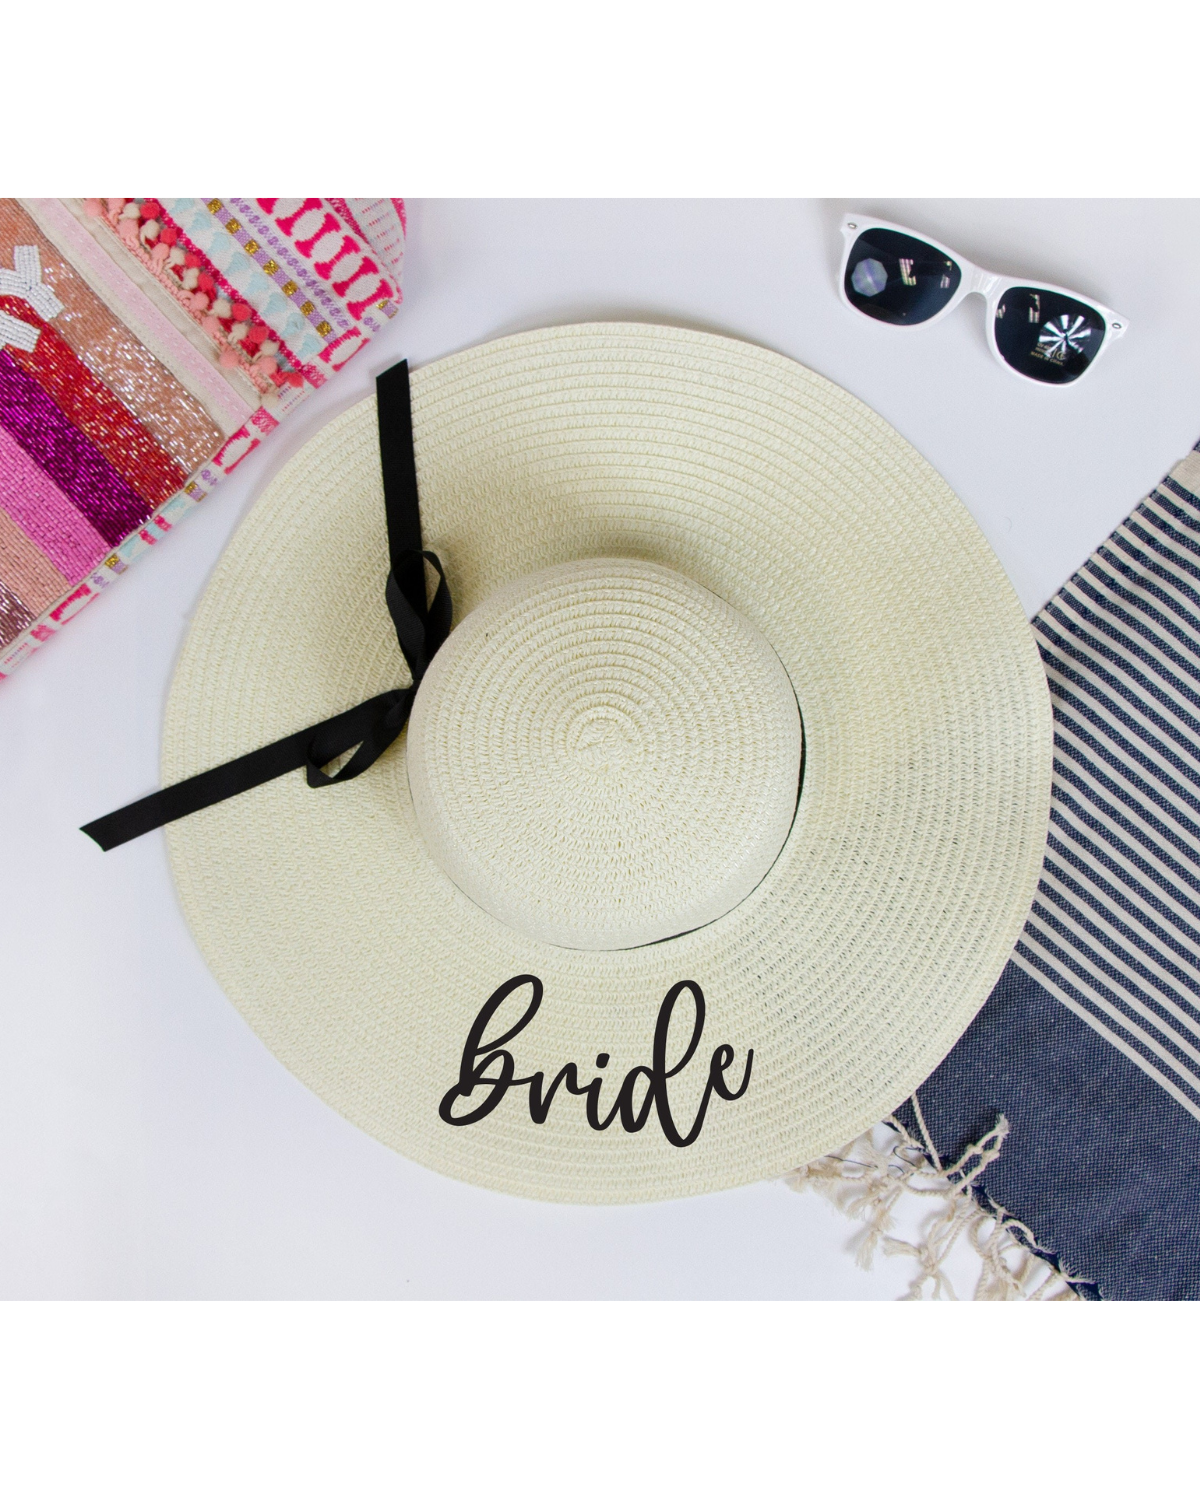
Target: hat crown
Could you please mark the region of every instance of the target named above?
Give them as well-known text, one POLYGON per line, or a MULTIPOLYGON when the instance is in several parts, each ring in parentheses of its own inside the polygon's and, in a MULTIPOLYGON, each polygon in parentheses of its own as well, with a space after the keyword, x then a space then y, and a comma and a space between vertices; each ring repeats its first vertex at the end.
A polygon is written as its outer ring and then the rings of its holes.
POLYGON ((781 662, 760 632, 728 604, 678 572, 642 561, 600 558, 556 566, 501 587, 454 631, 421 683, 409 728, 408 769, 414 809, 428 851, 456 885, 489 913, 529 936, 575 949, 627 949, 677 935, 720 917, 758 886, 780 851, 793 819, 798 791, 802 733, 795 693, 781 662))

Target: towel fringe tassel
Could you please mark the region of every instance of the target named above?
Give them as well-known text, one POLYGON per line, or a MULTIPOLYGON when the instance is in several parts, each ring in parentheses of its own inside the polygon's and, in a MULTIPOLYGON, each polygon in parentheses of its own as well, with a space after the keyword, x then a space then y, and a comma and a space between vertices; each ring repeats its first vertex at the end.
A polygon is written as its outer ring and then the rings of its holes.
POLYGON ((916 1262, 913 1279, 902 1300, 958 1300, 945 1265, 956 1244, 965 1237, 982 1262, 973 1300, 1075 1301, 1095 1299, 1095 1287, 1063 1269, 1058 1258, 1041 1247, 1028 1227, 993 1202, 976 1181, 999 1154, 1010 1127, 1004 1115, 979 1141, 969 1146, 954 1164, 944 1167, 929 1135, 915 1094, 911 1101, 924 1141, 917 1140, 894 1115, 841 1150, 789 1172, 782 1181, 797 1192, 812 1187, 850 1218, 866 1221, 852 1242, 858 1265, 869 1270, 876 1254, 912 1257, 916 1262), (896 1235, 894 1211, 906 1193, 929 1200, 930 1209, 914 1241, 896 1235))

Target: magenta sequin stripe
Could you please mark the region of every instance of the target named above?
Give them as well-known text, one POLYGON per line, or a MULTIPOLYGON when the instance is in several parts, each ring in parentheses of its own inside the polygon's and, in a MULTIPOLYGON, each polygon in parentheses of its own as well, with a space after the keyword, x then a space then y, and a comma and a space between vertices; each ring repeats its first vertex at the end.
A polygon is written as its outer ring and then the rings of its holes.
POLYGON ((30 455, 109 545, 115 545, 149 516, 152 508, 111 465, 35 380, 19 367, 5 349, 0 349, 0 423, 15 441, 30 455))

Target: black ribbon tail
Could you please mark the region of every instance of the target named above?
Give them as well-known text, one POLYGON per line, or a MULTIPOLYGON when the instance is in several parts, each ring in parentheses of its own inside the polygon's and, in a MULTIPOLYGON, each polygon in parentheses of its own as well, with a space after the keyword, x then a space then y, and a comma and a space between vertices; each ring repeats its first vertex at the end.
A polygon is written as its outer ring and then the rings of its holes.
POLYGON ((412 681, 409 687, 390 690, 338 715, 157 792, 84 826, 82 830, 106 851, 154 829, 303 767, 309 787, 322 788, 355 778, 373 764, 404 729, 418 686, 431 659, 450 633, 452 603, 442 564, 434 554, 423 549, 413 439, 408 369, 405 360, 377 378, 379 438, 390 561, 385 598, 412 681), (426 598, 425 562, 434 568, 439 580, 432 601, 426 598), (327 774, 323 767, 350 751, 354 752, 335 774, 327 774))
MULTIPOLYGON (((319 768, 352 749, 366 745, 383 720, 412 699, 412 688, 384 693, 338 715, 147 796, 123 808, 84 825, 81 830, 106 851, 169 823, 302 767, 308 767, 311 785, 314 765, 318 776, 325 776, 319 768)), ((337 776, 349 780, 354 756, 337 776)), ((395 738, 407 716, 406 712, 388 742, 395 738)), ((373 761, 386 745, 380 745, 369 758, 373 761)), ((326 783, 339 778, 327 776, 326 783)))

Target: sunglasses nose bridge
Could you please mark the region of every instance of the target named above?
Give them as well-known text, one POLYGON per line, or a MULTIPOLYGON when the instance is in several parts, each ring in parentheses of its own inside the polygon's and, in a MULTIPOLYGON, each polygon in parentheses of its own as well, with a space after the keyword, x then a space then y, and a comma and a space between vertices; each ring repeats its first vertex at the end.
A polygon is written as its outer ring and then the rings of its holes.
POLYGON ((998 274, 989 272, 979 267, 972 266, 968 274, 968 283, 967 288, 968 294, 975 293, 988 297, 1001 279, 998 274))

